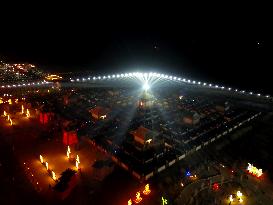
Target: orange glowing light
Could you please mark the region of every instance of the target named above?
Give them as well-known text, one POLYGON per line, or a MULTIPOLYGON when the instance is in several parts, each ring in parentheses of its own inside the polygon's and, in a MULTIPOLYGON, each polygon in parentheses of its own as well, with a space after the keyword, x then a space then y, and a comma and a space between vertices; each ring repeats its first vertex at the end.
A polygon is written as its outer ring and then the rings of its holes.
POLYGON ((130 200, 132 199, 128 200, 128 205, 132 205, 132 200, 130 200))
POLYGON ((24 106, 22 104, 21 113, 24 114, 24 106))
POLYGON ((76 160, 80 165, 80 160, 78 155, 77 155, 76 160))
POLYGON ((67 150, 67 152, 71 153, 70 147, 68 145, 67 150))
POLYGON ((13 122, 10 118, 10 124, 12 127, 13 123, 13 122))
POLYGON ((48 162, 45 162, 46 169, 48 170, 48 162))
POLYGON ((76 162, 76 168, 78 169, 79 168, 79 164, 77 160, 76 162))
POLYGON ((134 201, 136 203, 138 203, 142 201, 142 197, 140 196, 140 192, 137 192, 136 195, 136 197, 134 201))
POLYGON ((233 196, 231 194, 229 197, 229 201, 232 202, 234 201, 233 196))
POLYGON ((40 162, 43 163, 44 161, 42 155, 40 155, 40 162))
POLYGON ((67 152, 67 158, 69 159, 70 158, 70 154, 68 150, 67 152))
POLYGON ((26 115, 29 119, 30 115, 29 109, 27 109, 27 110, 26 115))
POLYGON ((10 116, 8 115, 7 114, 8 120, 7 118, 8 122, 10 120, 10 116))
POLYGON ((7 114, 5 110, 4 112, 4 116, 7 116, 7 114))
POLYGON ((149 187, 149 184, 147 184, 146 183, 145 188, 143 192, 144 195, 149 195, 151 191, 149 187))
POLYGON ((249 173, 259 178, 259 177, 263 176, 261 175, 263 174, 262 169, 258 169, 258 168, 249 163, 248 162, 248 166, 247 169, 249 173))
POLYGON ((55 180, 57 180, 56 175, 54 171, 52 171, 52 176, 53 180, 57 181, 55 180))

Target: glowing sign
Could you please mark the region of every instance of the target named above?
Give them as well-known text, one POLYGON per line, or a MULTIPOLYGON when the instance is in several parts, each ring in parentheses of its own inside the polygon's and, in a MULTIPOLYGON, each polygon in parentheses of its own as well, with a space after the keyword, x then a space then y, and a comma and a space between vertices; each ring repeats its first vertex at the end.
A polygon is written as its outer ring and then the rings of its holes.
POLYGON ((249 173, 259 178, 260 177, 261 177, 263 173, 262 170, 263 169, 259 169, 252 165, 253 164, 248 163, 248 165, 247 169, 249 173))
POLYGON ((164 197, 160 198, 162 199, 162 205, 165 205, 169 203, 167 203, 167 199, 164 198, 164 197))
POLYGON ((144 189, 143 192, 144 195, 149 195, 151 191, 149 187, 149 184, 146 184, 144 189))
POLYGON ((136 195, 136 197, 134 201, 136 202, 134 203, 138 203, 142 201, 142 197, 140 196, 140 192, 137 192, 136 195))

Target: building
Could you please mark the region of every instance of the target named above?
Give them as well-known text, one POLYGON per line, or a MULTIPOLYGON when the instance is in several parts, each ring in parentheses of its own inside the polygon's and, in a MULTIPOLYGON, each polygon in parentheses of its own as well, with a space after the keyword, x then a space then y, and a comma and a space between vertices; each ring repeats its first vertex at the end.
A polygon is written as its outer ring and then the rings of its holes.
POLYGON ((108 109, 98 106, 94 108, 89 110, 89 111, 94 119, 98 120, 100 119, 104 119, 106 118, 108 113, 108 109))
POLYGON ((191 125, 195 125, 199 123, 200 119, 200 115, 196 112, 186 111, 188 112, 183 113, 182 119, 183 123, 191 125))
POLYGON ((154 143, 152 142, 154 141, 156 136, 158 136, 158 133, 150 130, 142 126, 139 127, 135 130, 130 132, 131 135, 133 135, 135 141, 143 145, 146 144, 154 143))

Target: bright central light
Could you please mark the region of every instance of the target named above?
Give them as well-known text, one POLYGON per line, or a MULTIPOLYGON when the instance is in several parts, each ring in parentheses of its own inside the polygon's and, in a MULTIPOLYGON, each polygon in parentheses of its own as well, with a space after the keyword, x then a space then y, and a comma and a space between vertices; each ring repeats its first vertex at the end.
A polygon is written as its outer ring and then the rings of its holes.
POLYGON ((150 87, 148 83, 146 81, 144 85, 143 84, 143 89, 146 91, 150 89, 150 87))

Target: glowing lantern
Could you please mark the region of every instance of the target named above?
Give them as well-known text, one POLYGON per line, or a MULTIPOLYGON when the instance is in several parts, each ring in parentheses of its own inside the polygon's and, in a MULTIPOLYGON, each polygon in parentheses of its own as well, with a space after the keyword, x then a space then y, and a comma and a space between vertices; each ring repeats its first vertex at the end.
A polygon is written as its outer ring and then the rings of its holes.
POLYGON ((149 187, 149 184, 147 184, 146 183, 145 188, 143 192, 143 194, 148 195, 149 195, 151 191, 149 187))
POLYGON ((234 200, 232 195, 229 196, 229 201, 232 202, 234 201, 232 200, 234 200))
POLYGON ((21 111, 22 109, 21 113, 24 114, 24 106, 22 105, 21 111))
POLYGON ((262 169, 259 169, 252 165, 253 164, 248 163, 248 165, 247 169, 249 173, 259 178, 262 174, 263 174, 262 169))
POLYGON ((134 203, 138 203, 142 201, 142 197, 140 196, 140 192, 137 192, 136 195, 136 197, 134 201, 136 202, 134 203))
POLYGON ((7 114, 5 110, 4 112, 4 116, 7 116, 7 114))
POLYGON ((48 170, 48 162, 45 162, 46 169, 48 170))
POLYGON ((237 197, 241 198, 242 197, 242 193, 239 191, 237 191, 237 197))
POLYGON ((40 155, 40 162, 43 164, 44 161, 42 155, 40 155))
POLYGON ((53 180, 55 180, 56 182, 57 177, 56 179, 56 175, 54 171, 52 171, 52 176, 53 180))
POLYGON ((162 205, 164 205, 168 204, 167 201, 168 200, 163 197, 162 198, 162 205))
POLYGON ((130 200, 132 199, 128 200, 128 205, 132 205, 132 200, 130 200))

